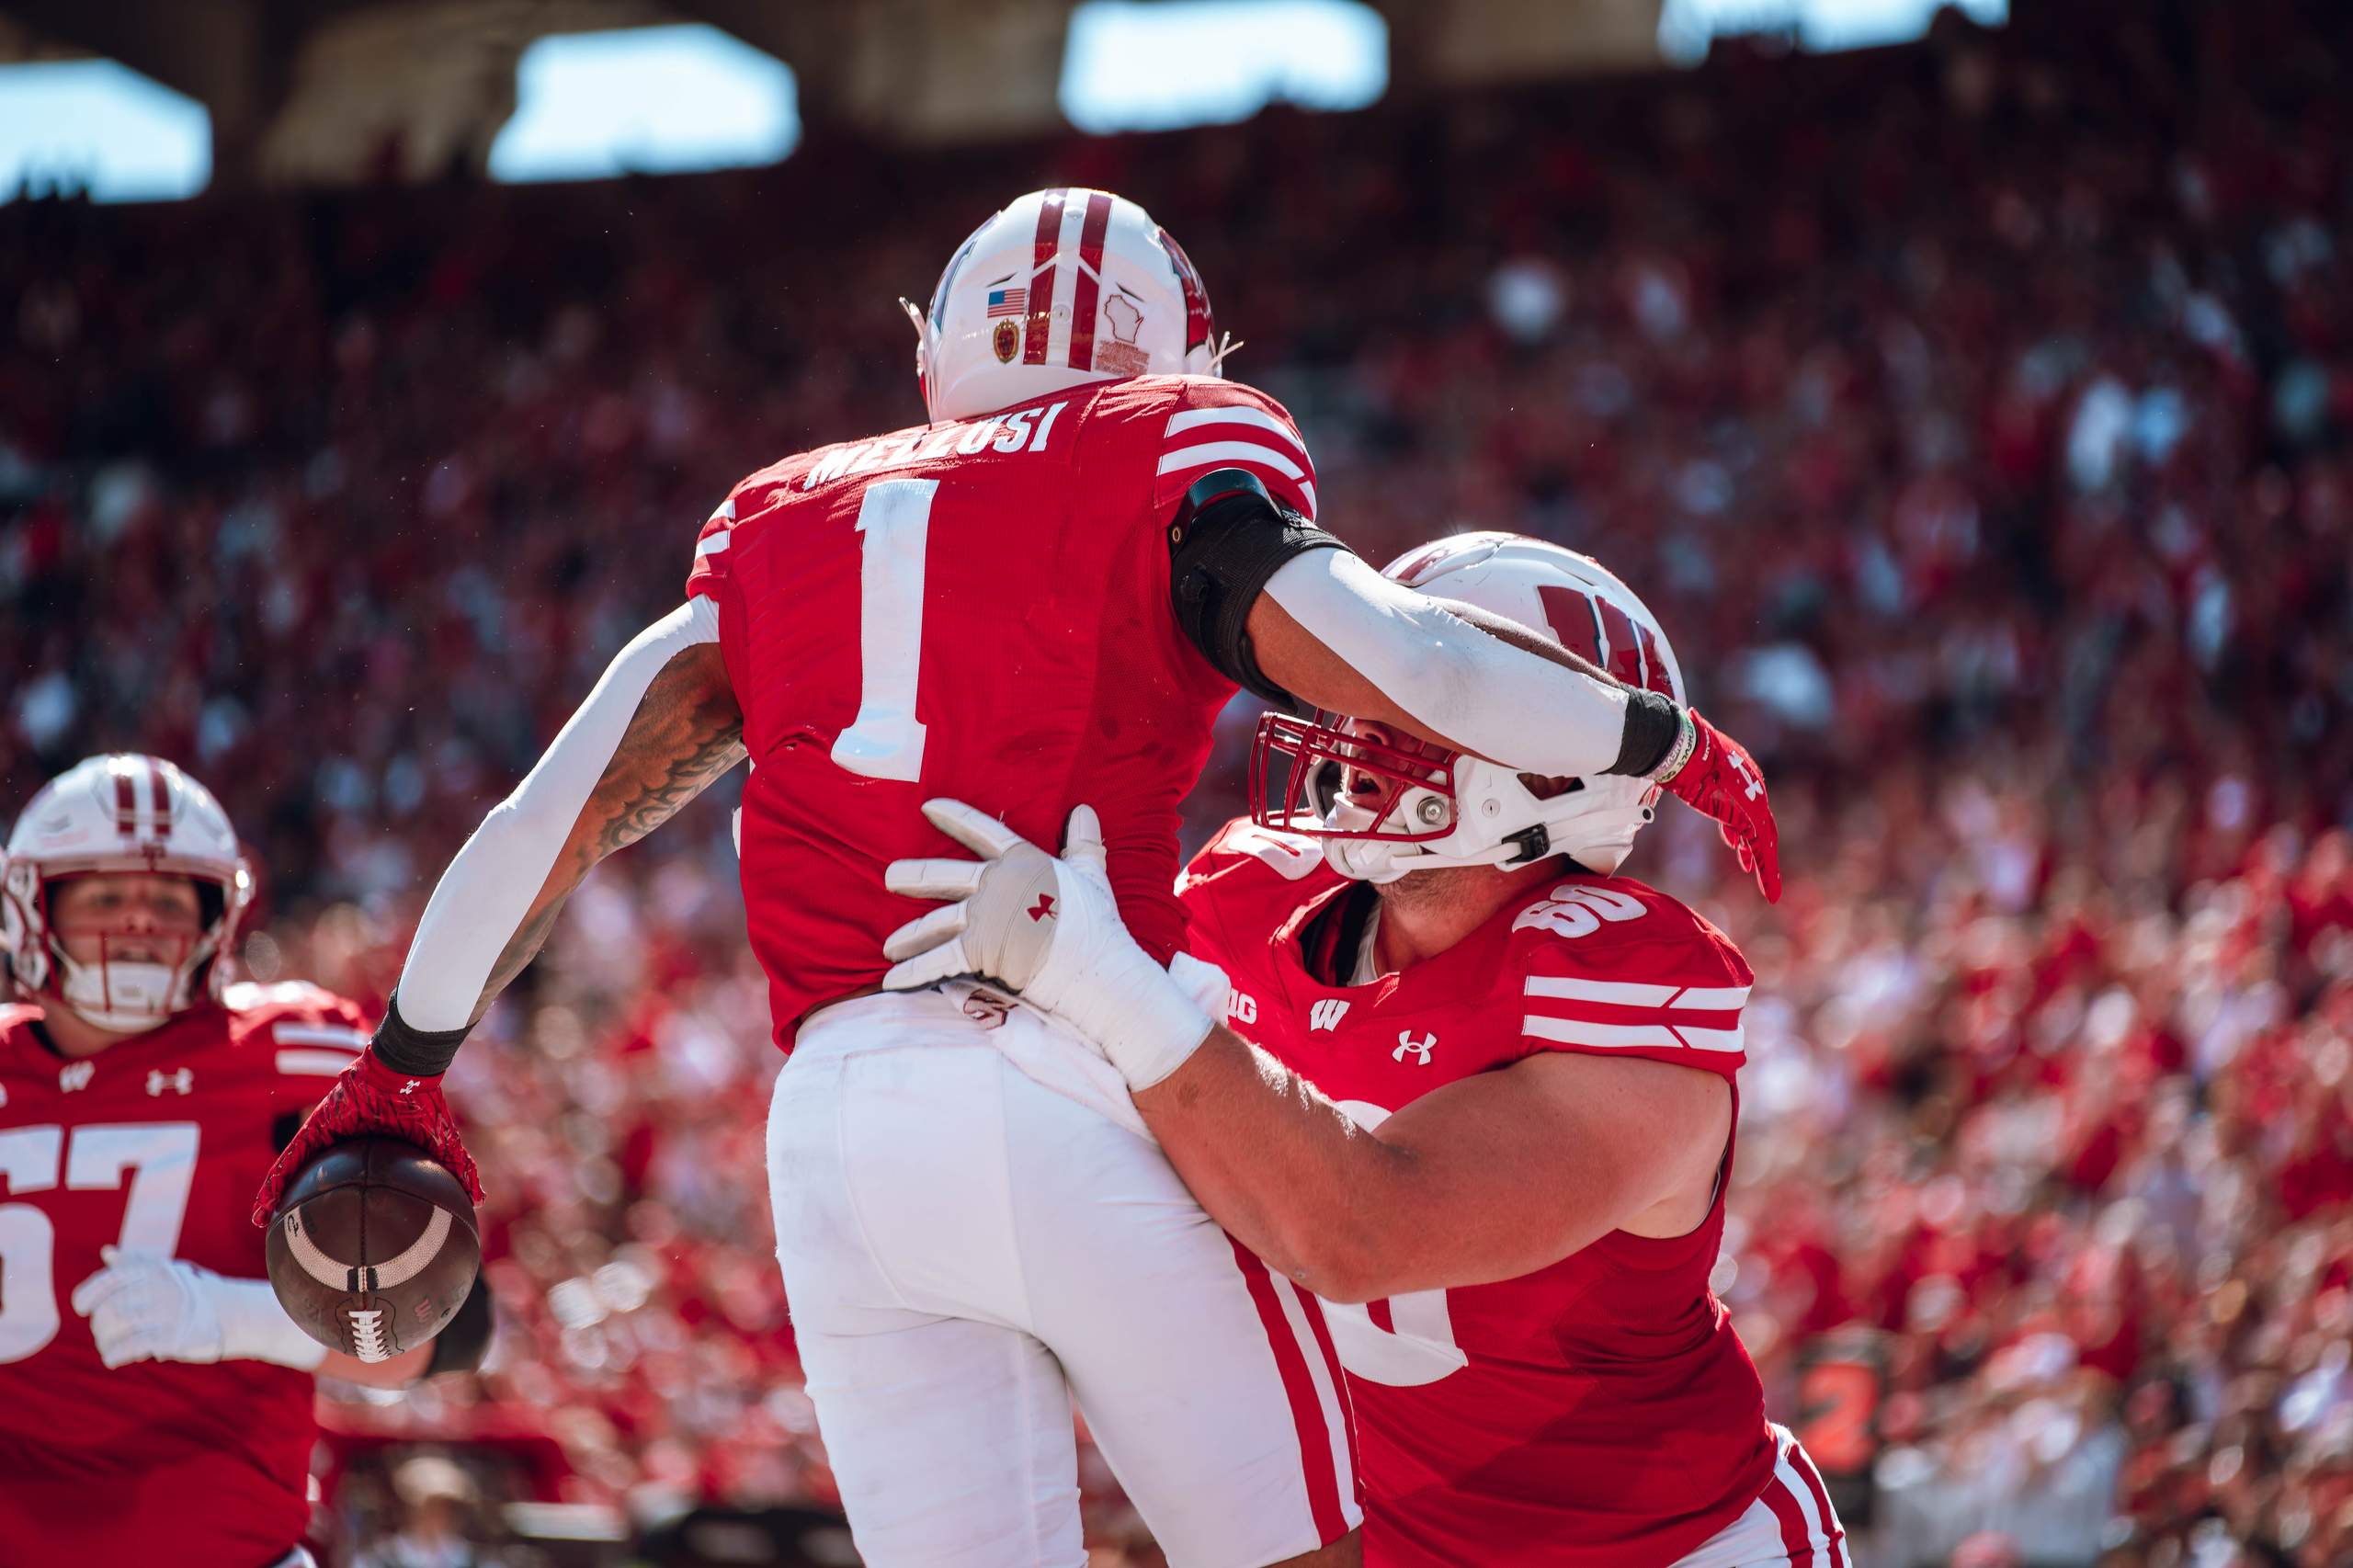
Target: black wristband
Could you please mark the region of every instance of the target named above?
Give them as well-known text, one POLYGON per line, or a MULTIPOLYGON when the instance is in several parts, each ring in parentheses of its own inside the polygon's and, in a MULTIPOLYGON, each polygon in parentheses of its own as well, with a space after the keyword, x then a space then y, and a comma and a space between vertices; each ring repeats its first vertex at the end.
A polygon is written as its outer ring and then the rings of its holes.
POLYGON ((371 1047, 378 1059, 397 1073, 415 1077, 437 1077, 446 1072, 472 1026, 439 1032, 415 1029, 400 1017, 395 992, 375 1033, 371 1047))
POLYGON ((431 1340, 431 1350, 424 1375, 428 1377, 446 1372, 476 1370, 484 1360, 494 1324, 492 1293, 485 1280, 478 1275, 467 1298, 447 1325, 431 1340))
POLYGON ((1647 776, 1664 762, 1679 735, 1682 709, 1669 697, 1645 689, 1630 689, 1620 756, 1604 772, 1617 775, 1647 776))

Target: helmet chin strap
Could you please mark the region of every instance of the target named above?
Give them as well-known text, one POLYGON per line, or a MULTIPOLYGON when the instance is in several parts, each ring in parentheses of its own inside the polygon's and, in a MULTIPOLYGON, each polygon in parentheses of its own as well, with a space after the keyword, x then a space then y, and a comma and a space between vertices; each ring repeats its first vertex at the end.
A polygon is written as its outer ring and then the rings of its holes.
MULTIPOLYGON (((1357 837, 1324 837, 1322 846, 1326 864, 1338 875, 1380 886, 1421 870, 1527 865, 1556 854, 1570 856, 1586 869, 1603 875, 1613 874, 1630 851, 1634 832, 1649 821, 1648 808, 1640 808, 1640 821, 1630 824, 1623 840, 1574 840, 1561 829, 1592 813, 1569 804, 1575 797, 1563 795, 1559 816, 1547 816, 1494 844, 1476 849, 1449 853, 1445 839, 1421 843, 1357 837), (1542 834, 1541 845, 1531 854, 1530 835, 1542 834)), ((1362 835, 1378 828, 1370 812, 1342 793, 1335 796, 1321 818, 1327 832, 1362 835)), ((1400 827, 1409 820, 1408 809, 1421 790, 1406 790, 1381 820, 1400 827)))
MULTIPOLYGON (((1420 870, 1505 865, 1522 853, 1518 846, 1508 841, 1468 854, 1444 854, 1425 844, 1352 837, 1326 837, 1321 841, 1326 863, 1337 873, 1351 880, 1383 885, 1420 870)), ((1341 833, 1365 833, 1376 828, 1370 812, 1345 795, 1336 796, 1324 816, 1324 828, 1341 833)), ((1427 791, 1406 790, 1383 820, 1403 825, 1412 798, 1427 791)))
POLYGON ((186 943, 187 953, 178 962, 108 958, 102 937, 100 959, 91 964, 75 960, 56 939, 51 943, 56 997, 77 1017, 93 1027, 119 1033, 135 1033, 153 1028, 189 1005, 193 995, 195 974, 213 953, 217 936, 211 934, 186 943))

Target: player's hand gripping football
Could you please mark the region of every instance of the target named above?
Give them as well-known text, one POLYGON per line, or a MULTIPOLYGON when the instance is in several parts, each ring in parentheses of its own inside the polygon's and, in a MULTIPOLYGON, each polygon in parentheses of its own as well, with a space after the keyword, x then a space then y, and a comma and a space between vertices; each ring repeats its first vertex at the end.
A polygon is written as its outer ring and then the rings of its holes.
POLYGON ((1208 1035, 1213 1020, 1188 993, 1136 944, 1120 918, 1108 878, 1105 849, 1096 814, 1083 804, 1072 812, 1060 859, 1027 841, 1003 823, 959 801, 935 798, 922 808, 936 827, 980 855, 981 859, 912 859, 894 862, 886 869, 886 887, 901 895, 955 901, 900 927, 886 939, 884 953, 894 964, 882 980, 887 990, 916 990, 957 976, 979 976, 1018 993, 1029 1003, 1056 1015, 1099 1049, 1134 1089, 1147 1088, 1176 1069, 1208 1035))
POLYGON ((362 1135, 381 1135, 403 1140, 422 1148, 458 1178, 476 1205, 484 1198, 473 1161, 462 1144, 458 1128, 442 1092, 440 1076, 411 1076, 396 1073, 379 1059, 371 1046, 345 1069, 273 1165, 257 1195, 252 1219, 256 1227, 267 1227, 287 1184, 328 1145, 362 1135))
POLYGON ((1677 771, 1660 780, 1667 790, 1717 823, 1725 844, 1734 850, 1743 870, 1752 872, 1768 902, 1779 902, 1783 884, 1778 859, 1778 833, 1761 770, 1743 745, 1725 735, 1693 709, 1686 710, 1696 733, 1691 752, 1677 771))

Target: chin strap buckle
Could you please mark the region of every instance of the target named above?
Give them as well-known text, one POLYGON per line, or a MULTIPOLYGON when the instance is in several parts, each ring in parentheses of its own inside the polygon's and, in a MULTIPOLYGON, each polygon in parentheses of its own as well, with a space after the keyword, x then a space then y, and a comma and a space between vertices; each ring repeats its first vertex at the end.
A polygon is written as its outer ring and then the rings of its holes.
POLYGON ((1531 864, 1552 854, 1552 842, 1550 831, 1546 825, 1539 824, 1505 836, 1503 843, 1516 846, 1514 854, 1501 864, 1507 869, 1531 864))

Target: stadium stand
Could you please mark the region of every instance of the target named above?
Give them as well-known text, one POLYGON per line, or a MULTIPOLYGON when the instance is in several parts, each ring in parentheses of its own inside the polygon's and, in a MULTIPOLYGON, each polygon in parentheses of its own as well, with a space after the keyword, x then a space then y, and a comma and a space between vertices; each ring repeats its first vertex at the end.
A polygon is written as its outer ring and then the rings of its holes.
MULTIPOLYGON (((1673 631, 1701 704, 1756 746, 1775 781, 1791 892, 1767 911, 1688 813, 1666 813, 1633 865, 1726 924, 1757 967, 1735 1221, 1717 1278, 1773 1396, 1840 1483, 1871 1564, 2100 1562, 2120 1568, 2353 1562, 2353 40, 2323 6, 2245 0, 2231 6, 2032 5, 1994 33, 1946 20, 1922 46, 1820 60, 1723 47, 1703 69, 1152 137, 1061 140, 921 156, 835 144, 762 173, 525 190, 450 185, 105 210, 52 199, 0 210, 0 800, 103 746, 172 754, 216 786, 256 852, 271 902, 247 965, 381 997, 433 873, 633 630, 675 602, 699 521, 738 475, 794 448, 914 417, 910 345, 898 310, 989 205, 1039 183, 1102 184, 1138 196, 1183 237, 1245 348, 1232 369, 1287 400, 1316 450, 1329 522, 1373 558, 1462 527, 1515 528, 1592 551, 1637 585, 1673 631)), ((490 1194, 484 1239, 506 1321, 489 1371, 336 1417, 351 1432, 552 1437, 570 1470, 546 1491, 640 1510, 828 1502, 831 1483, 796 1370, 757 1173, 772 1056, 759 974, 744 949, 723 806, 703 805, 592 881, 452 1080, 490 1194)), ((1194 836, 1239 808, 1247 710, 1189 809, 1194 836)), ((1089 1463, 1103 1562, 1139 1536, 1100 1463, 1089 1463)))

